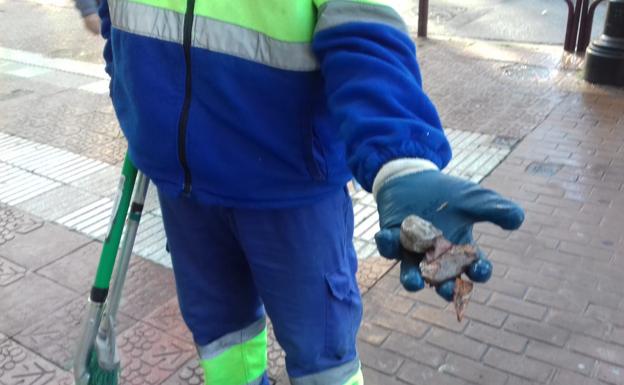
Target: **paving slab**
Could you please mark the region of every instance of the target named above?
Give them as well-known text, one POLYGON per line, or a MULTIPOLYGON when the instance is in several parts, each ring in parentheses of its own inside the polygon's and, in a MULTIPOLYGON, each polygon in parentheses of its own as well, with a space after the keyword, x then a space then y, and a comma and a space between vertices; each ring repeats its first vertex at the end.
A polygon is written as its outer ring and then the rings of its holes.
MULTIPOLYGON (((175 297, 155 310, 142 321, 169 335, 191 343, 193 343, 192 335, 184 323, 180 313, 178 301, 175 297)), ((285 354, 276 340, 271 322, 269 320, 268 325, 268 353, 269 364, 268 373, 271 380, 277 378, 285 371, 285 354)), ((188 362, 174 375, 165 383, 169 384, 195 384, 203 378, 196 359, 193 359, 188 362)))
POLYGON ((12 207, 0 204, 0 247, 20 234, 26 234, 37 229, 43 225, 43 222, 38 219, 12 207))
POLYGON ((143 258, 137 257, 131 260, 130 266, 128 271, 124 288, 124 293, 120 307, 121 311, 133 318, 138 319, 142 319, 159 307, 163 305, 175 297, 175 283, 172 270, 143 258))
MULTIPOLYGON (((14 340, 65 370, 71 370, 76 347, 83 329, 83 324, 87 312, 88 294, 84 293, 68 304, 53 312, 37 323, 33 324, 14 336, 14 340)), ((116 332, 121 333, 137 322, 137 321, 121 313, 117 317, 116 332)))
POLYGON ((142 320, 144 322, 170 335, 191 343, 193 343, 193 339, 192 335, 186 326, 182 318, 177 298, 173 298, 155 310, 142 320))
POLYGON ((87 292, 92 286, 101 252, 102 246, 101 242, 91 241, 91 242, 38 270, 38 274, 46 277, 79 293, 87 292))
POLYGON ((168 335, 145 323, 139 322, 118 336, 118 346, 123 364, 121 375, 121 383, 134 385, 157 384, 162 383, 186 363, 196 354, 194 346, 189 343, 168 335))
POLYGON ((67 231, 65 227, 47 223, 35 230, 24 235, 17 235, 14 240, 0 246, 0 255, 11 261, 29 269, 34 270, 51 263, 86 244, 91 241, 86 237, 75 232, 67 231))
POLYGON ((162 385, 204 385, 203 376, 203 370, 201 367, 197 358, 193 358, 184 364, 181 369, 180 369, 168 378, 162 385))
POLYGON ((1 257, 0 258, 0 287, 4 287, 9 285, 21 279, 25 276, 26 272, 25 268, 1 257))
POLYGON ((12 336, 32 324, 40 321, 52 312, 76 298, 77 293, 46 278, 40 276, 29 271, 20 279, 13 282, 7 286, 1 287, 2 295, 0 295, 0 309, 2 309, 2 322, 0 322, 0 332, 10 336, 12 336))
POLYGON ((69 372, 64 372, 57 367, 15 342, 10 340, 0 343, 0 382, 4 385, 73 385, 73 378, 69 372))

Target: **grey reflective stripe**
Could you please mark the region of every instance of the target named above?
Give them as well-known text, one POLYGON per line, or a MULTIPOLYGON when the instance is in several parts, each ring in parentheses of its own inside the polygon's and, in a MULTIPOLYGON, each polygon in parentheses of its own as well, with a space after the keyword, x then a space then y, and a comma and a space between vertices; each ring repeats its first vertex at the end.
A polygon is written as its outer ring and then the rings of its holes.
POLYGON ((108 2, 111 20, 113 27, 131 33, 154 38, 171 42, 182 43, 183 39, 183 35, 184 15, 176 12, 143 4, 136 3, 125 0, 109 0, 108 2))
POLYGON ((297 71, 313 71, 319 69, 319 64, 312 51, 310 43, 294 43, 277 40, 259 32, 228 23, 203 17, 196 17, 194 28, 193 46, 231 55, 263 64, 279 69, 297 71))
MULTIPOLYGON (((280 69, 294 71, 314 71, 319 69, 319 64, 311 48, 311 43, 294 43, 277 40, 259 32, 228 23, 200 16, 195 15, 193 29, 192 46, 216 52, 230 55, 280 69)), ((115 28, 128 32, 139 35, 182 44, 183 36, 184 15, 174 11, 133 2, 126 0, 109 0, 109 5, 112 24, 115 28)))
POLYGON ((340 25, 353 22, 365 22, 386 24, 402 31, 406 32, 407 28, 401 16, 391 7, 384 5, 379 5, 369 4, 346 0, 330 0, 320 7, 318 13, 318 19, 315 30, 317 32, 340 25))
POLYGON ((200 359, 205 360, 211 359, 218 356, 233 346, 241 344, 252 339, 262 332, 266 327, 266 318, 262 318, 241 330, 230 333, 214 341, 207 345, 197 347, 200 359))
POLYGON ((340 366, 326 370, 322 372, 295 378, 291 377, 290 379, 291 385, 343 385, 357 373, 360 369, 360 361, 356 357, 356 359, 340 366))

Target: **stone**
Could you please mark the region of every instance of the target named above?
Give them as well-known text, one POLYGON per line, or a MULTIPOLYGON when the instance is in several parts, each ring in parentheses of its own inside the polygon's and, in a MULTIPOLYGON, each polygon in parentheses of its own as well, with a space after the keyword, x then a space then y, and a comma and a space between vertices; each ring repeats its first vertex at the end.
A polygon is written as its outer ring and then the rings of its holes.
POLYGON ((435 239, 442 235, 442 232, 431 223, 415 215, 410 215, 404 219, 401 225, 400 237, 401 245, 407 250, 417 253, 423 253, 434 246, 435 239))

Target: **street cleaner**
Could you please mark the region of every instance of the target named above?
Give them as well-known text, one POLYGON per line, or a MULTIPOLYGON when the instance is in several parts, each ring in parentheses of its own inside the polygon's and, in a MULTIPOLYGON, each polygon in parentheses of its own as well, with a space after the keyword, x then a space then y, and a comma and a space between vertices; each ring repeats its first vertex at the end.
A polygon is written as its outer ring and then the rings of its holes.
MULTIPOLYGON (((510 231, 522 225, 523 209, 492 191, 440 171, 451 159, 451 150, 435 108, 423 91, 414 45, 391 1, 305 0, 104 0, 100 11, 112 100, 134 164, 157 185, 182 315, 193 335, 208 385, 267 384, 266 317, 271 317, 279 344, 286 351, 286 366, 292 385, 360 385, 364 382, 356 348, 356 336, 363 312, 355 275, 358 261, 352 244, 353 212, 346 185, 352 177, 377 199, 381 229, 375 237, 381 255, 402 261, 401 283, 413 292, 426 286, 417 261, 402 250, 400 224, 411 214, 431 223, 454 245, 473 245, 472 224, 485 220, 510 231)), ((479 253, 463 272, 474 282, 487 282, 493 265, 479 253)), ((440 282, 429 281, 446 300, 453 299, 456 281, 453 277, 440 282)))

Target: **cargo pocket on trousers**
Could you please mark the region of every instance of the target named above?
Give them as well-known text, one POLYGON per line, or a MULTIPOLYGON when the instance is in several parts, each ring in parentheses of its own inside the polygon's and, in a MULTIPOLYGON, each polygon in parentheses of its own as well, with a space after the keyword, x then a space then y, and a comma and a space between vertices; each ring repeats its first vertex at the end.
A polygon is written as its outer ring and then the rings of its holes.
POLYGON ((355 285, 354 278, 351 278, 347 273, 339 272, 326 273, 325 278, 328 288, 326 303, 325 326, 325 350, 329 357, 340 359, 349 353, 355 351, 355 341, 361 309, 360 301, 357 292, 353 285, 355 285))

